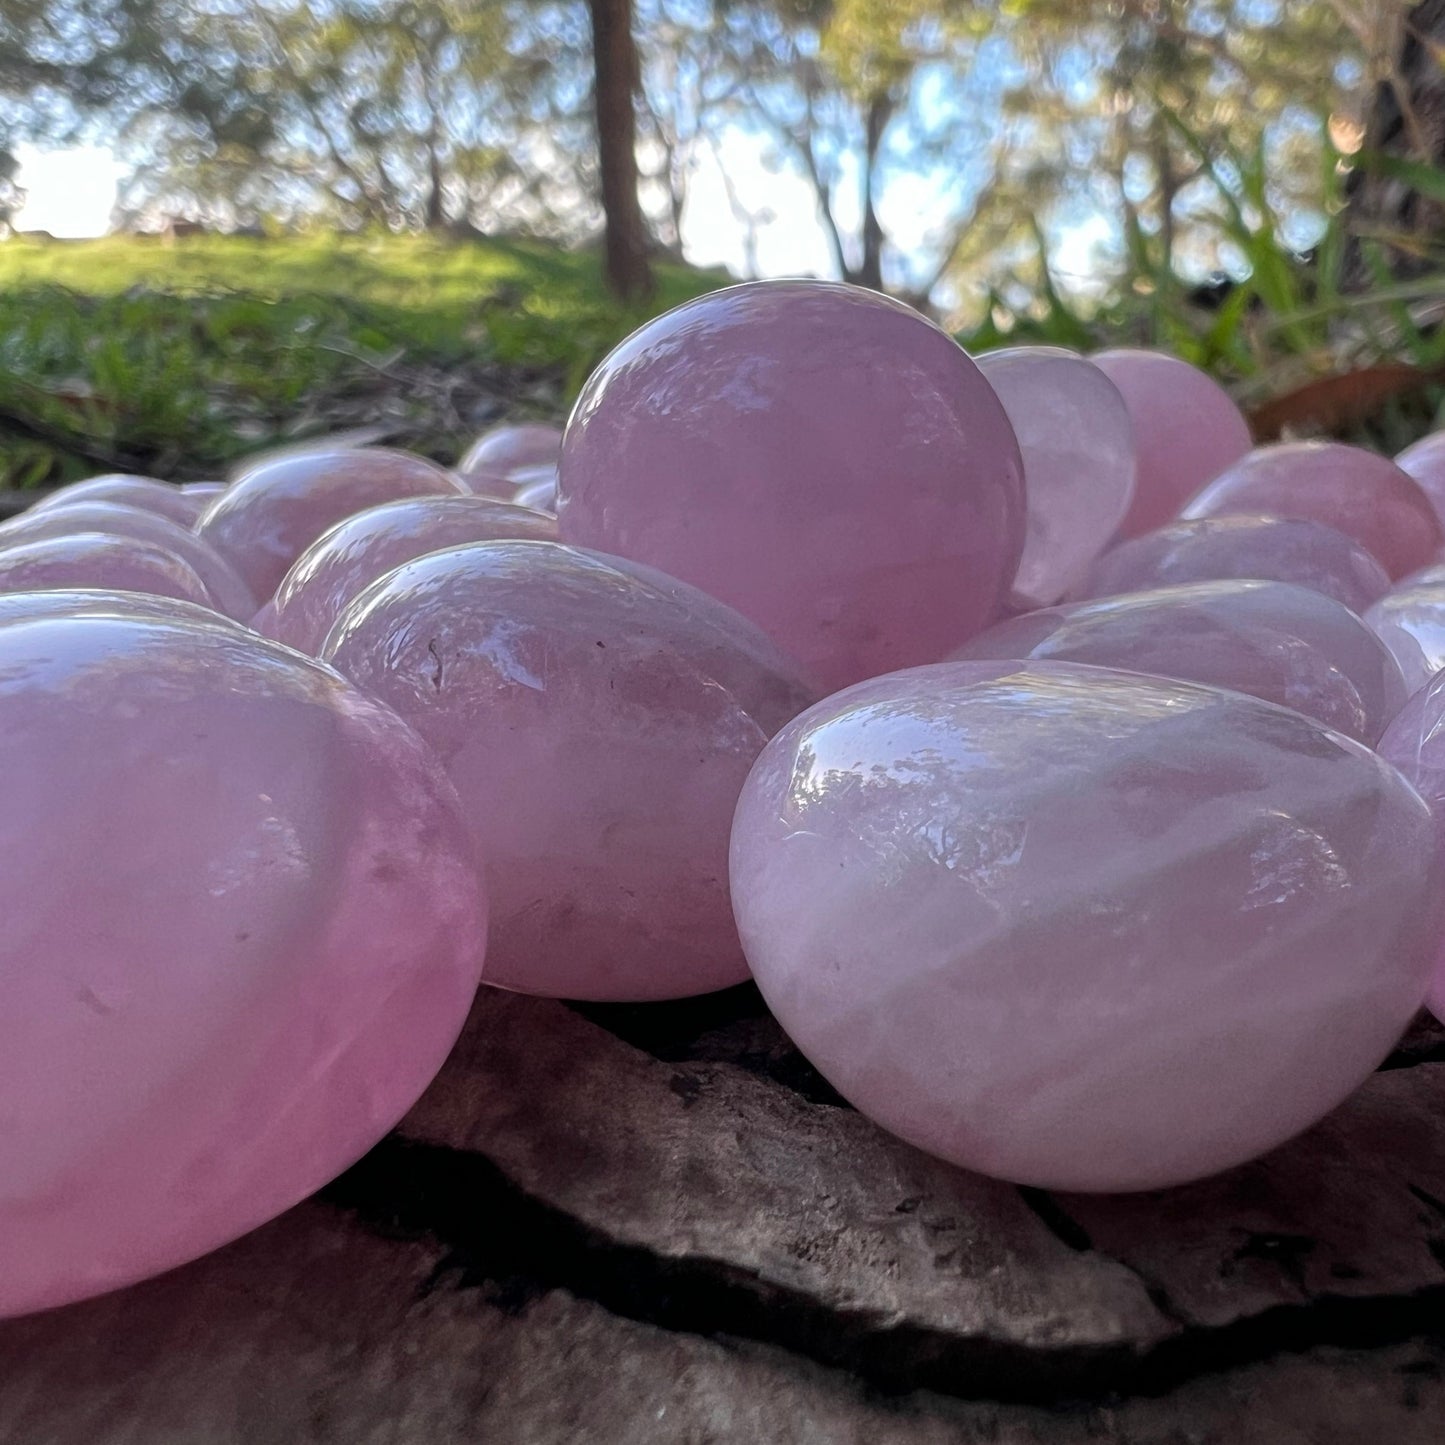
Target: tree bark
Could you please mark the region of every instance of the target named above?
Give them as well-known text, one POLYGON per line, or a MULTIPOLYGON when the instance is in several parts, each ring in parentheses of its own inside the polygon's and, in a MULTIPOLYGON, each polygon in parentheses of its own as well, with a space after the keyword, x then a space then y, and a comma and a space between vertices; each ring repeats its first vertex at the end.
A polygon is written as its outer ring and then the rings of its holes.
POLYGON ((885 91, 871 97, 866 115, 866 124, 863 190, 862 257, 860 266, 853 279, 859 285, 880 291, 884 290, 882 271, 882 253, 885 237, 876 209, 875 185, 876 171, 884 133, 893 114, 894 102, 885 91))
POLYGON ((639 69, 631 22, 631 0, 589 0, 593 37, 595 76, 595 110, 598 138, 602 201, 605 218, 605 276, 610 289, 623 300, 640 299, 652 293, 653 281, 647 255, 647 231, 638 196, 639 175, 636 157, 636 119, 634 105, 639 69))

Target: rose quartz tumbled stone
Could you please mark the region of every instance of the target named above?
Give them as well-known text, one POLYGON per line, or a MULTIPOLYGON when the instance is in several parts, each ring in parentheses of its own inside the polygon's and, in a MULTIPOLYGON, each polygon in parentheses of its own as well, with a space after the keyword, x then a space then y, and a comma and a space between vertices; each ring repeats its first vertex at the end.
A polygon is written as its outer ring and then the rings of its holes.
POLYGON ((1430 500, 1437 514, 1445 526, 1445 431, 1438 431, 1420 440, 1400 453, 1395 459, 1397 465, 1414 479, 1430 500))
POLYGON ((1025 523, 1021 458, 1007 415, 975 365, 947 335, 910 309, 873 292, 824 282, 776 281, 734 286, 690 302, 638 329, 601 363, 578 400, 565 434, 557 500, 562 539, 648 563, 710 592, 753 619, 827 687, 941 655, 995 619, 1018 567, 1025 523))
POLYGON ((1121 543, 1099 558, 1075 593, 1076 598, 1089 598, 1209 580, 1263 579, 1296 584, 1333 597, 1359 614, 1391 588, 1390 577, 1374 556, 1350 536, 1314 521, 1254 515, 1232 515, 1176 523, 1121 543))
POLYGON ((192 566, 177 554, 152 542, 109 534, 82 532, 19 543, 0 549, 0 592, 30 592, 53 588, 68 589, 87 588, 144 593, 180 599, 218 609, 218 604, 192 566))
POLYGON ((1412 693, 1425 686, 1445 665, 1445 585, 1422 584, 1399 589, 1380 599, 1364 615, 1365 620, 1393 654, 1404 675, 1408 691, 1412 693))
POLYGON ((382 577, 349 605, 327 639, 326 656, 339 670, 395 709, 434 747, 462 796, 485 866, 493 911, 486 981, 527 992, 593 999, 657 999, 702 993, 746 977, 727 895, 727 840, 732 812, 749 767, 769 734, 810 699, 780 658, 771 671, 759 659, 772 654, 746 621, 697 593, 693 609, 607 558, 549 542, 488 542, 426 555, 382 577))
POLYGON ((1376 557, 1392 578, 1398 578, 1437 559, 1445 540, 1445 530, 1421 488, 1391 460, 1357 447, 1331 442, 1297 442, 1260 447, 1222 474, 1191 502, 1182 515, 1188 520, 1244 512, 1303 518, 1327 524, 1356 539, 1376 557))
POLYGON ((182 484, 180 488, 182 494, 203 499, 202 506, 206 505, 226 489, 227 483, 222 481, 207 481, 182 484))
POLYGON ((332 525, 366 508, 403 497, 465 494, 465 489, 453 475, 423 458, 404 452, 378 448, 297 451, 279 455, 241 473, 208 507, 196 525, 197 533, 231 562, 261 603, 269 598, 300 554, 332 525))
POLYGON ((50 510, 78 503, 117 503, 159 513, 188 528, 193 524, 204 506, 204 499, 186 495, 176 486, 144 477, 115 474, 94 477, 62 488, 36 504, 32 511, 50 510))
MULTIPOLYGON (((555 469, 536 469, 543 474, 518 484, 512 498, 515 504, 555 515, 557 503, 557 479, 555 469)), ((519 478, 528 474, 520 473, 519 478)))
POLYGON ((0 730, 7 762, 0 838, 0 1100, 0 1317, 40 1309, 111 1289, 198 1256, 280 1213, 352 1163, 401 1117, 440 1066, 466 1015, 480 969, 486 915, 478 867, 450 785, 414 732, 330 671, 219 618, 212 625, 118 615, 12 620, 0 625, 0 730))
POLYGON ((957 1164, 1021 1184, 1082 1191, 1146 1190, 1198 1178, 1250 1159, 1313 1124, 1369 1075, 1419 1008, 1431 971, 1440 913, 1429 811, 1397 771, 1362 746, 1297 713, 1228 691, 1070 664, 993 662, 942 664, 871 680, 825 700, 784 729, 756 763, 738 807, 731 856, 733 898, 747 957, 768 1003, 798 1047, 856 1107, 910 1142, 957 1164))
POLYGON ((1091 664, 1230 688, 1295 709, 1366 744, 1373 744, 1408 696, 1404 677, 1387 647, 1354 612, 1323 594, 1284 583, 1245 580, 1191 584, 1063 605, 1012 618, 981 634, 953 655, 957 660, 1024 659, 1091 664))
POLYGON ((466 481, 477 475, 511 476, 516 471, 538 465, 556 466, 561 448, 563 433, 561 428, 550 424, 527 423, 496 426, 482 434, 457 464, 457 473, 466 481))
POLYGON ((1133 501, 1119 531, 1122 537, 1138 536, 1175 519, 1186 502, 1207 483, 1248 452, 1252 441, 1247 421, 1225 391, 1208 375, 1177 357, 1165 353, 1125 348, 1102 351, 1089 358, 1114 384, 1124 400, 1133 428, 1137 459, 1137 475, 1133 501))
POLYGON ((243 620, 253 615, 258 605, 249 588, 227 561, 193 532, 163 514, 120 503, 75 503, 69 506, 26 512, 0 526, 0 549, 32 541, 89 532, 147 541, 187 561, 203 583, 217 608, 228 616, 243 620))
MULTIPOLYGON (((1408 700, 1379 743, 1379 753, 1396 766, 1421 794, 1433 810, 1438 853, 1445 862, 1445 675, 1438 675, 1408 700)), ((1445 1023, 1445 930, 1439 936, 1434 973, 1426 1003, 1436 1017, 1445 1023)))
POLYGON ((1012 587, 1011 605, 1023 607, 1049 605, 1065 595, 1113 536, 1134 498, 1136 464, 1132 426, 1120 393, 1095 364, 1059 347, 1006 348, 977 358, 977 364, 1004 406, 1022 452, 1027 498, 1027 533, 1022 557, 1012 587))
POLYGON ((208 626, 245 632, 245 624, 229 618, 211 608, 174 598, 142 593, 88 589, 55 589, 0 594, 0 624, 17 620, 75 616, 126 616, 159 621, 179 621, 193 625, 208 626))
POLYGON ((469 542, 511 539, 556 540, 556 519, 521 507, 476 496, 448 496, 405 499, 365 510, 331 528, 302 554, 276 591, 265 634, 314 655, 345 606, 371 581, 418 556, 469 542))

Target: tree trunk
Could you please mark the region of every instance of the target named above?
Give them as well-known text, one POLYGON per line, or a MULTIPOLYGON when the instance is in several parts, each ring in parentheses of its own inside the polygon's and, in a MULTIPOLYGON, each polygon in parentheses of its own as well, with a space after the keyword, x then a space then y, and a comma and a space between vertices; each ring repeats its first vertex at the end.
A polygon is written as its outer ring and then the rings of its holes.
POLYGON ((638 81, 637 53, 631 27, 631 0, 589 0, 593 37, 595 73, 595 106, 605 227, 605 274, 610 289, 623 300, 643 298, 652 292, 653 282, 647 256, 647 232, 639 201, 634 98, 638 81))
POLYGON ((867 110, 863 186, 862 249, 861 264, 853 278, 859 285, 880 291, 884 290, 881 266, 884 232, 875 206, 875 174, 883 136, 894 110, 894 102, 887 93, 881 92, 872 96, 867 110))

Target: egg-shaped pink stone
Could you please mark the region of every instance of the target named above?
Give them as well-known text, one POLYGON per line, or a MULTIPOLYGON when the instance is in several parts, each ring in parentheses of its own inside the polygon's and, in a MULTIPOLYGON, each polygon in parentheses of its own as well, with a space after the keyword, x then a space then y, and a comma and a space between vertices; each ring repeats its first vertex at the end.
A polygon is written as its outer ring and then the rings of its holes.
POLYGON ((134 538, 94 532, 80 532, 19 543, 0 549, 0 592, 31 592, 54 588, 71 590, 85 588, 144 593, 180 599, 215 609, 219 606, 192 566, 179 555, 155 543, 134 538))
POLYGON ((204 498, 189 496, 176 486, 144 477, 120 474, 109 474, 91 478, 60 489, 36 504, 32 511, 47 510, 82 503, 104 502, 121 504, 159 513, 186 527, 191 527, 205 505, 204 498))
POLYGON ((748 959, 769 1006, 800 1049, 859 1110, 916 1145, 962 1166, 1022 1184, 1081 1191, 1149 1190, 1205 1176, 1256 1156, 1313 1124, 1361 1083, 1386 1055, 1422 1003, 1442 915, 1429 811, 1397 771, 1365 748, 1297 713, 1228 691, 1065 663, 948 663, 871 680, 827 699, 786 727, 758 759, 739 803, 731 852, 733 902, 748 959))
POLYGON ((557 497, 562 539, 645 562, 708 591, 753 619, 827 688, 942 654, 995 619, 1018 567, 1025 521, 1021 457, 1005 411, 977 368, 950 337, 906 306, 862 289, 822 282, 778 281, 733 286, 688 303, 640 328, 601 363, 578 400, 565 434, 557 497))
POLYGON ((81 589, 51 589, 0 594, 0 623, 51 617, 87 616, 120 616, 161 621, 179 621, 195 626, 208 626, 244 632, 245 624, 225 616, 213 608, 174 598, 145 593, 85 588, 81 589))
POLYGON ((204 584, 216 607, 228 616, 244 620, 254 614, 257 604, 250 590, 229 563, 192 531, 162 514, 120 503, 75 503, 66 507, 28 511, 0 526, 0 550, 19 543, 89 532, 148 541, 185 560, 204 584))
POLYGON ((1333 442, 1291 442, 1258 448, 1218 477, 1188 505, 1183 514, 1187 520, 1240 513, 1266 514, 1319 521, 1352 537, 1374 555, 1393 579, 1436 561, 1445 542, 1445 530, 1420 486, 1389 459, 1360 448, 1333 442))
POLYGON ((196 1257, 280 1213, 352 1163, 401 1117, 439 1067, 465 1018, 479 975, 486 915, 478 868, 451 786, 414 732, 330 671, 230 624, 97 615, 9 621, 0 626, 0 730, 8 762, 0 841, 0 1077, 0 1316, 20 1314, 106 1291, 196 1257))
POLYGON ((476 496, 445 496, 405 499, 365 510, 334 526, 304 552, 277 588, 265 634, 315 656, 344 607, 370 582, 417 556, 470 542, 509 539, 556 540, 556 519, 514 505, 476 496))
POLYGON ((1102 351, 1089 358, 1114 384, 1124 400, 1133 428, 1137 460, 1137 475, 1133 500, 1120 528, 1121 537, 1133 537, 1174 521, 1187 501, 1206 484, 1249 451, 1252 443, 1248 422, 1223 388, 1203 371, 1168 353, 1125 348, 1102 351))
POLYGON ((433 746, 459 790, 486 866, 492 916, 486 980, 510 989, 577 998, 638 1000, 687 996, 734 984, 747 976, 728 904, 726 858, 731 815, 745 775, 773 727, 806 705, 808 694, 786 671, 763 667, 748 624, 708 598, 695 611, 609 559, 548 542, 488 542, 429 554, 385 575, 349 604, 329 636, 324 654, 339 670, 396 710, 433 746))
POLYGON ((379 448, 296 451, 278 455, 240 473, 202 515, 195 527, 198 534, 232 563, 260 602, 269 599, 299 555, 332 525, 362 510, 398 498, 432 495, 465 495, 465 489, 451 473, 414 454, 379 448))
POLYGON ((1233 689, 1297 710, 1355 739, 1373 745, 1408 694, 1400 668, 1385 645, 1354 612, 1323 594, 1284 583, 1244 580, 1191 584, 1062 605, 1005 620, 956 651, 956 660, 1009 659, 1081 663, 1162 676, 1233 689))
POLYGON ((1445 429, 1431 434, 1408 447, 1395 458, 1396 464, 1414 479, 1430 500, 1437 514, 1445 526, 1445 429))
POLYGON ((1088 598, 1202 581, 1260 579, 1291 583, 1325 594, 1360 613, 1391 588, 1391 578, 1374 556, 1354 539, 1331 527, 1307 520, 1251 515, 1233 515, 1179 522, 1117 544, 1097 560, 1073 595, 1088 598))
POLYGON ((457 473, 466 481, 475 476, 497 475, 509 476, 519 470, 538 465, 556 466, 562 443, 563 429, 551 424, 527 423, 501 425, 490 429, 481 435, 457 464, 457 473))
POLYGON ((1012 606, 1047 606, 1066 594, 1112 538, 1133 500, 1136 465, 1132 426, 1121 395, 1095 364, 1060 348, 1027 346, 1000 350, 977 358, 978 366, 1001 401, 1018 440, 1023 460, 1027 500, 1027 531, 1022 557, 1012 587, 1012 606))
POLYGON ((182 484, 179 490, 185 495, 203 498, 207 504, 226 489, 227 483, 223 481, 205 481, 182 484))
POLYGON ((525 469, 516 475, 517 486, 511 498, 515 504, 555 515, 557 504, 557 476, 555 468, 525 469))
POLYGON ((1445 584, 1421 584, 1401 588, 1380 599, 1364 614, 1365 620, 1392 653, 1401 669, 1409 692, 1413 693, 1426 685, 1445 665, 1445 584))

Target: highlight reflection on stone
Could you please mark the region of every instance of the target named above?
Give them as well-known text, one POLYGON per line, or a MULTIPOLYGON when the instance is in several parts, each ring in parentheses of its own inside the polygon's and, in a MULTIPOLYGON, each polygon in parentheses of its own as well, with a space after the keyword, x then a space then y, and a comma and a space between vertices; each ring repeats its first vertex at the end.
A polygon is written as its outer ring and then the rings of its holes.
POLYGON ((1414 479, 1430 500, 1437 514, 1445 525, 1445 429, 1426 436, 1401 452, 1395 459, 1397 465, 1414 479))
POLYGON ((1364 613, 1364 619, 1393 654, 1405 678, 1408 692, 1413 693, 1427 684, 1445 665, 1445 583, 1432 585, 1423 584, 1402 588, 1383 597, 1364 613))
POLYGON ((491 476, 512 477, 517 471, 539 465, 557 466, 563 435, 561 428, 551 424, 527 423, 496 426, 482 434, 457 464, 457 473, 468 482, 475 476, 491 476))
POLYGON ((192 525, 205 505, 205 499, 186 494, 178 487, 149 478, 120 474, 106 474, 64 487, 37 503, 31 510, 36 512, 83 503, 103 502, 121 504, 159 513, 187 527, 192 525))
POLYGON ((1367 1077, 1394 1044, 1424 997, 1440 929, 1430 812, 1395 769, 1363 747, 1296 713, 1224 690, 1060 663, 945 663, 868 681, 825 700, 784 729, 756 763, 738 807, 731 854, 733 900, 747 956, 768 1003, 801 1050, 861 1111, 918 1146, 970 1169, 1042 1188, 1105 1191, 1156 1188, 1203 1176, 1249 1159, 1313 1124, 1367 1077))
POLYGON ((23 542, 0 549, 0 592, 34 592, 52 588, 67 589, 88 588, 152 594, 216 608, 217 604, 192 566, 174 552, 141 539, 93 532, 81 532, 23 542))

